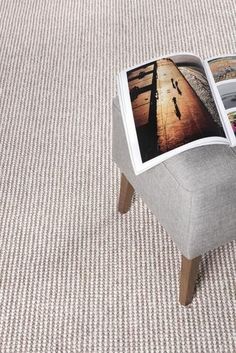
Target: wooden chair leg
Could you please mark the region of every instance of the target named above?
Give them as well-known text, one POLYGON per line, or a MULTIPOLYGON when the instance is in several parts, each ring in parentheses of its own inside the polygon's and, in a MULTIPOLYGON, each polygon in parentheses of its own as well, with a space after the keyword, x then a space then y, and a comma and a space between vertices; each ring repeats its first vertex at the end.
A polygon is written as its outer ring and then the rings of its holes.
POLYGON ((195 288, 195 284, 199 271, 199 265, 201 258, 201 256, 195 258, 191 260, 188 259, 183 256, 182 257, 181 269, 180 280, 180 293, 179 298, 180 304, 184 305, 185 306, 191 303, 192 301, 193 296, 195 288))
POLYGON ((131 203, 132 197, 134 193, 134 189, 132 186, 123 174, 121 174, 120 192, 119 199, 118 211, 123 214, 127 212, 129 210, 131 203))

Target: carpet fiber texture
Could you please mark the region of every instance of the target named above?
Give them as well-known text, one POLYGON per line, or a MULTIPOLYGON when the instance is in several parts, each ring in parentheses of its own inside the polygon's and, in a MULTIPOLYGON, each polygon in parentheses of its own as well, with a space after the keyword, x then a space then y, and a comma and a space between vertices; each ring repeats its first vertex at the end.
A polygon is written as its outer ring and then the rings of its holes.
POLYGON ((178 305, 178 277, 180 262, 180 254, 168 235, 136 194, 129 214, 122 216, 116 210, 120 173, 111 160, 111 111, 112 97, 116 94, 115 75, 121 69, 170 52, 191 51, 204 57, 225 53, 235 52, 236 24, 235 0, 136 0, 4 0, 0 0, 0 353, 36 352, 41 353, 116 352, 165 353, 203 352, 236 353, 236 242, 230 243, 205 255, 202 261, 196 295, 188 309, 178 305))

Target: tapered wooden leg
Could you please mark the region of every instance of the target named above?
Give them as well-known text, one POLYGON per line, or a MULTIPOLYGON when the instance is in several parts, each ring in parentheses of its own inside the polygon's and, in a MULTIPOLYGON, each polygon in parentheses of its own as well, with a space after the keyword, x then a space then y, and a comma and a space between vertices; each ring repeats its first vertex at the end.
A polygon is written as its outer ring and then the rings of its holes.
POLYGON ((132 197, 134 193, 134 189, 132 186, 123 174, 121 174, 120 193, 119 198, 118 211, 123 214, 124 213, 125 213, 129 210, 131 203, 132 197))
POLYGON ((201 258, 201 256, 195 258, 191 260, 188 259, 183 256, 182 257, 181 271, 180 278, 180 293, 179 298, 180 304, 185 305, 185 306, 191 303, 192 301, 193 296, 195 288, 195 283, 198 275, 199 269, 199 265, 201 258))

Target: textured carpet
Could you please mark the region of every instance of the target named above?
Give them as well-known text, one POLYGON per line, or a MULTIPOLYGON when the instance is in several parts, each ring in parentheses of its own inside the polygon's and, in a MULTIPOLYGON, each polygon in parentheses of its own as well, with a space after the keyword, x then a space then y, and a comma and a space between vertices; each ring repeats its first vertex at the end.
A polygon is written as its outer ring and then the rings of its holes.
POLYGON ((236 242, 231 243, 204 256, 196 296, 188 309, 178 305, 178 277, 180 254, 169 237, 140 199, 136 196, 129 214, 122 216, 116 212, 119 172, 111 160, 111 100, 115 93, 115 74, 123 68, 169 52, 190 51, 206 56, 235 51, 236 23, 235 0, 203 0, 145 0, 140 1, 94 0, 0 0, 0 349, 0 353, 57 352, 63 353, 86 352, 128 352, 200 352, 236 352, 236 242))

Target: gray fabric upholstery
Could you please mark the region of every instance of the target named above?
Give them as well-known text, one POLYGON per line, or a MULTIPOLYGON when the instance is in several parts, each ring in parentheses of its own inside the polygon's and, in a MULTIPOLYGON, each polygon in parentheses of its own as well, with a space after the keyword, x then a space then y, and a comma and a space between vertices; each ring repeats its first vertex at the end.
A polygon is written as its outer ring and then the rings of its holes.
POLYGON ((183 255, 191 259, 236 238, 236 157, 235 150, 225 145, 213 145, 196 148, 182 153, 137 176, 134 174, 129 156, 119 105, 119 101, 116 97, 113 102, 113 159, 141 197, 170 235, 183 255))

